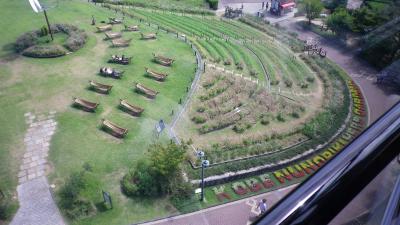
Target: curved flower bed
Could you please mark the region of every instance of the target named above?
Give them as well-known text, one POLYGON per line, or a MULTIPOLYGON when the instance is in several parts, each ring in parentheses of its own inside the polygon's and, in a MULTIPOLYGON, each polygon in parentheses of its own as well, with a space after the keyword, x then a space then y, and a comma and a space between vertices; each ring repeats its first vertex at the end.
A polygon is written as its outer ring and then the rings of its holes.
POLYGON ((45 27, 39 30, 36 30, 25 33, 18 38, 14 46, 16 51, 20 53, 25 56, 39 58, 48 58, 57 57, 65 55, 70 51, 74 52, 83 47, 87 40, 87 36, 85 32, 76 27, 72 25, 66 24, 55 24, 51 26, 51 30, 53 34, 62 33, 68 35, 65 41, 62 45, 41 40, 48 35, 48 31, 45 27))

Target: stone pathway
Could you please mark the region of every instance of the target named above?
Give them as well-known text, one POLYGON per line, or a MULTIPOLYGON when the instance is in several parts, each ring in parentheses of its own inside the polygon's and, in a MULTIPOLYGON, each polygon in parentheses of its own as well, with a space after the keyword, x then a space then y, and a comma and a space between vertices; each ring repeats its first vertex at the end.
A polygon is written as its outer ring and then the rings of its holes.
POLYGON ((26 147, 22 162, 18 176, 19 180, 19 185, 17 188, 18 196, 20 207, 17 213, 13 219, 10 225, 63 225, 65 224, 50 192, 48 182, 45 176, 47 166, 47 160, 49 149, 51 136, 54 134, 57 124, 54 118, 55 112, 51 111, 48 116, 42 115, 37 117, 31 113, 26 113, 25 115, 26 121, 29 127, 25 136, 24 141, 26 147))

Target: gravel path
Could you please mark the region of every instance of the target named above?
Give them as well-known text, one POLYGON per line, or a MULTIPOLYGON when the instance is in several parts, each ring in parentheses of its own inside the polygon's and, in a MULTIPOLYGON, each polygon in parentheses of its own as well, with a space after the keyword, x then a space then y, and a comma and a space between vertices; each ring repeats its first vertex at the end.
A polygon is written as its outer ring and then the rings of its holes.
MULTIPOLYGON (((200 53, 194 45, 192 45, 192 49, 193 49, 196 55, 197 68, 196 69, 195 77, 192 83, 189 91, 185 101, 184 100, 183 105, 180 109, 174 116, 168 128, 168 135, 176 142, 174 143, 180 144, 180 141, 175 132, 174 129, 177 123, 186 109, 191 99, 193 94, 197 88, 198 84, 198 83, 203 72, 203 68, 204 64, 203 60, 201 57, 200 53)), ((184 37, 183 40, 185 40, 184 37)))
POLYGON ((26 113, 25 115, 26 121, 29 125, 24 141, 26 147, 22 162, 18 176, 19 180, 19 184, 17 188, 18 196, 20 207, 10 225, 63 225, 65 224, 61 215, 54 201, 50 191, 48 182, 45 176, 45 173, 48 168, 47 160, 51 137, 54 133, 56 129, 56 122, 54 119, 55 112, 50 112, 50 114, 46 116, 42 115, 37 118, 31 113, 26 113))

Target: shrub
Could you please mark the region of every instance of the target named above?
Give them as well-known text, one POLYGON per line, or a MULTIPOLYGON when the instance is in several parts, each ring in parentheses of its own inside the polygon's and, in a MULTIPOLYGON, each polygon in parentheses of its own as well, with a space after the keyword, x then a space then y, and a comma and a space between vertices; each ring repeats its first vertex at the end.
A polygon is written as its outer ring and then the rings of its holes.
POLYGON ((151 145, 148 150, 149 156, 149 160, 140 160, 132 171, 125 175, 121 181, 121 188, 126 196, 155 197, 165 194, 170 194, 177 188, 177 184, 183 181, 181 169, 182 164, 185 159, 186 145, 178 146, 172 143, 165 146, 157 144, 151 145))
POLYGON ((207 109, 203 106, 199 106, 196 111, 200 113, 206 112, 204 111, 207 109))
POLYGON ((300 87, 304 89, 308 88, 308 84, 306 83, 302 83, 301 82, 300 87))
POLYGON ((236 64, 236 68, 239 70, 243 70, 244 67, 242 62, 240 62, 236 64))
POLYGON ((81 197, 72 202, 72 206, 70 209, 66 210, 66 214, 69 218, 74 219, 82 218, 90 216, 96 213, 96 209, 93 203, 85 198, 81 197))
POLYGON ((250 75, 254 77, 258 76, 257 75, 257 71, 256 71, 252 69, 251 71, 250 69, 250 75))
POLYGON ((242 133, 247 129, 247 125, 243 123, 238 123, 240 124, 235 124, 233 128, 233 130, 237 133, 242 133))
POLYGON ((84 34, 73 33, 66 41, 65 45, 64 45, 68 50, 72 51, 76 51, 81 48, 82 48, 86 41, 86 34, 82 33, 84 34))
POLYGON ((264 125, 268 125, 270 122, 268 119, 264 118, 261 119, 261 124, 264 125))
POLYGON ((48 30, 46 26, 43 26, 40 31, 40 35, 41 37, 49 35, 48 34, 48 30))
POLYGON ((278 80, 273 80, 275 81, 271 81, 271 85, 277 85, 281 82, 278 80))
POLYGON ((5 199, 1 199, 0 202, 0 221, 2 220, 6 220, 10 218, 12 213, 11 210, 10 203, 9 205, 9 200, 5 199))
POLYGON ((161 183, 156 179, 157 175, 155 170, 154 170, 148 161, 142 160, 138 162, 138 163, 134 170, 134 172, 130 172, 124 176, 121 182, 121 187, 124 193, 128 196, 151 196, 153 197, 161 195, 161 183))
POLYGON ((21 52, 26 49, 38 43, 38 34, 36 31, 32 31, 24 34, 19 37, 18 38, 14 46, 16 51, 19 52, 21 52))
POLYGON ((207 0, 207 2, 208 2, 211 9, 216 10, 218 9, 218 0, 207 0))
POLYGON ((92 202, 81 195, 81 192, 85 189, 87 181, 86 178, 86 171, 81 171, 83 172, 78 172, 71 174, 64 185, 60 190, 60 203, 62 208, 65 212, 68 217, 72 219, 87 217, 93 215, 96 211, 94 206, 92 202))
POLYGON ((277 120, 280 122, 285 122, 285 119, 283 115, 281 114, 283 113, 279 113, 277 116, 277 120))
POLYGON ((201 116, 194 116, 192 119, 192 121, 196 123, 197 124, 201 124, 206 122, 206 118, 205 118, 201 116))
POLYGON ((296 112, 292 112, 291 115, 293 118, 299 118, 300 117, 299 113, 296 112))
POLYGON ((136 184, 134 182, 134 175, 132 172, 129 172, 122 178, 121 183, 121 188, 123 193, 128 196, 134 196, 137 194, 138 188, 136 184))
POLYGON ((285 80, 284 82, 287 88, 288 86, 288 88, 292 87, 293 83, 291 80, 285 80))
POLYGON ((315 78, 313 77, 307 77, 306 79, 309 83, 313 83, 315 80, 315 78))
POLYGON ((22 54, 25 56, 39 58, 49 58, 62 56, 66 54, 66 52, 64 48, 63 48, 59 45, 50 45, 46 46, 34 45, 24 50, 22 54))
MULTIPOLYGON (((15 45, 14 45, 16 52, 21 53, 26 56, 42 58, 55 57, 61 56, 66 54, 66 50, 62 46, 54 44, 50 45, 39 45, 39 38, 47 35, 49 31, 48 31, 47 27, 43 27, 39 30, 32 31, 22 34, 16 41, 15 45)), ((81 30, 74 26, 66 24, 56 24, 51 26, 51 29, 54 34, 62 32, 68 35, 66 42, 64 43, 64 47, 70 51, 75 51, 83 47, 86 42, 87 36, 85 32, 81 30)))

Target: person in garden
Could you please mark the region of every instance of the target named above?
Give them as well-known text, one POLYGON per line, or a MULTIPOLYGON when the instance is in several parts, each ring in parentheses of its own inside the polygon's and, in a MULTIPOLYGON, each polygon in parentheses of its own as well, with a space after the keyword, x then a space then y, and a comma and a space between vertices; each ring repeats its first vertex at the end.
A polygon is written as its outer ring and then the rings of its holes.
POLYGON ((264 214, 267 210, 267 203, 266 205, 267 200, 265 199, 263 199, 259 202, 258 207, 260 210, 260 216, 264 214))

